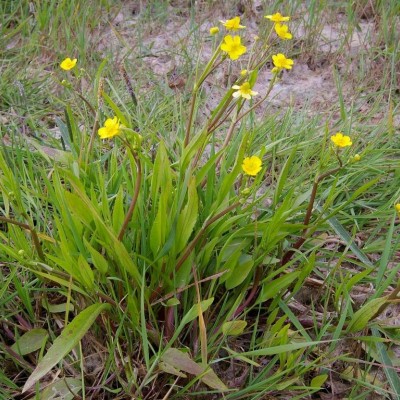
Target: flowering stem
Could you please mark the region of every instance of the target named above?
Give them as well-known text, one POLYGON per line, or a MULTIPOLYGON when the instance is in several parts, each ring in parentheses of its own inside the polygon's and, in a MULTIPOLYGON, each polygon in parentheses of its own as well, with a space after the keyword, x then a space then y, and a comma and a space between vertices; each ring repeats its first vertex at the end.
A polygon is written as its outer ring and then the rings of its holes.
POLYGON ((320 182, 327 177, 339 171, 343 167, 343 163, 337 153, 336 154, 339 161, 339 167, 333 169, 317 177, 314 181, 310 198, 305 217, 303 224, 305 227, 303 230, 302 235, 295 243, 290 250, 287 251, 283 256, 281 261, 281 265, 284 265, 290 261, 295 251, 299 249, 304 243, 307 237, 308 226, 312 215, 312 212, 317 192, 318 187, 320 182))
POLYGON ((122 226, 118 235, 118 240, 121 241, 124 235, 128 225, 132 217, 137 201, 139 194, 142 176, 142 172, 140 159, 135 151, 132 147, 130 143, 126 141, 124 141, 125 144, 129 149, 135 161, 137 174, 136 179, 133 196, 127 213, 123 222, 122 226))
POLYGON ((190 255, 194 249, 194 248, 206 231, 209 226, 221 218, 234 209, 241 205, 241 202, 236 202, 211 218, 206 222, 194 238, 189 244, 186 248, 185 252, 182 255, 178 260, 176 264, 175 271, 177 272, 190 255))
POLYGON ((88 161, 93 147, 95 136, 96 138, 96 134, 99 128, 99 113, 97 110, 94 123, 90 138, 86 155, 86 159, 85 162, 86 166, 88 165, 88 161))
POLYGON ((31 227, 27 224, 19 222, 15 220, 1 216, 0 217, 0 221, 18 226, 29 231, 31 231, 30 232, 32 236, 32 240, 38 254, 39 258, 43 261, 45 260, 45 257, 37 234, 35 229, 31 227))
MULTIPOLYGON (((209 226, 228 213, 242 204, 240 202, 236 202, 210 219, 206 222, 192 241, 190 242, 182 256, 178 260, 175 268, 175 272, 179 271, 180 268, 190 255, 194 249, 196 245, 202 237, 206 231, 209 226)), ((169 307, 171 308, 166 309, 165 316, 165 334, 168 340, 170 340, 172 336, 173 331, 174 307, 169 307)))
POLYGON ((190 138, 190 133, 194 115, 194 110, 198 92, 202 84, 209 74, 217 67, 222 63, 222 59, 218 64, 213 65, 216 59, 220 52, 220 46, 218 46, 212 57, 205 68, 203 73, 195 84, 193 90, 190 107, 189 115, 186 128, 186 133, 184 141, 184 148, 188 145, 190 138))
POLYGON ((95 119, 88 146, 85 162, 85 167, 87 167, 89 158, 93 147, 96 134, 99 128, 100 111, 102 108, 103 102, 102 98, 104 85, 104 78, 100 78, 99 84, 97 92, 97 107, 98 107, 95 114, 95 119))
POLYGON ((240 315, 247 306, 251 303, 255 296, 257 292, 262 275, 262 268, 259 264, 259 266, 257 266, 254 278, 254 280, 252 288, 249 294, 243 303, 237 308, 232 317, 232 319, 233 319, 240 315))

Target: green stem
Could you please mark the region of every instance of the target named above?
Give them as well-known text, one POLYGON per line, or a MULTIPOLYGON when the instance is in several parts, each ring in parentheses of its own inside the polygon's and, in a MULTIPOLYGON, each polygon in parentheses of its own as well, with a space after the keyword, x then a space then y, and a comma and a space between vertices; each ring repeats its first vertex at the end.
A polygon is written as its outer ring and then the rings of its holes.
POLYGON ((125 144, 129 149, 135 161, 137 174, 136 179, 133 196, 127 213, 124 220, 120 231, 118 235, 118 240, 120 241, 122 240, 128 225, 131 219, 138 199, 142 177, 142 172, 140 159, 136 152, 128 142, 124 141, 125 144))
POLYGON ((317 177, 314 181, 310 198, 305 217, 303 224, 305 226, 303 230, 302 235, 295 243, 290 250, 287 251, 282 258, 281 265, 284 265, 290 261, 295 251, 299 249, 304 243, 307 237, 308 226, 310 222, 318 187, 320 182, 327 177, 339 171, 343 166, 343 164, 338 154, 339 153, 335 153, 339 161, 339 167, 333 169, 317 177))
POLYGON ((29 230, 32 236, 32 240, 38 254, 39 258, 44 262, 45 258, 39 239, 37 234, 34 228, 30 227, 28 224, 22 223, 12 219, 5 217, 0 216, 0 221, 12 224, 20 227, 24 229, 29 230))
POLYGON ((236 202, 211 218, 206 222, 194 238, 189 244, 186 248, 185 252, 182 255, 177 261, 175 271, 177 272, 190 255, 194 249, 196 245, 205 233, 208 227, 219 219, 221 218, 234 209, 241 205, 241 202, 236 202))
POLYGON ((192 95, 191 100, 189 115, 186 128, 186 132, 184 142, 184 147, 186 147, 190 140, 190 133, 193 120, 194 116, 195 105, 197 97, 198 92, 202 84, 210 73, 218 66, 221 64, 222 60, 218 63, 214 65, 216 59, 220 53, 220 46, 218 46, 213 55, 202 74, 194 86, 192 95))

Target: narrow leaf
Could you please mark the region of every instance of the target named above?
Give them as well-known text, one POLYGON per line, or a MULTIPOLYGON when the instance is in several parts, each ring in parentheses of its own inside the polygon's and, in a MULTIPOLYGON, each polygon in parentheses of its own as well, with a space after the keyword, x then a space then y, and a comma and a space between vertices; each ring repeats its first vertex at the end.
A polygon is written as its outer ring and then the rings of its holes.
POLYGON ((18 339, 11 347, 13 351, 22 356, 29 354, 41 348, 47 339, 48 335, 47 331, 43 329, 32 329, 27 332, 18 339))
POLYGON ((171 348, 166 351, 162 357, 162 361, 166 364, 178 370, 183 371, 196 376, 205 384, 211 388, 223 391, 229 390, 221 380, 220 380, 213 370, 209 367, 204 367, 198 364, 191 359, 188 354, 174 348, 171 348))
POLYGON ((41 361, 39 363, 28 379, 23 388, 23 393, 29 389, 40 379, 44 376, 59 362, 76 346, 86 333, 102 311, 110 309, 110 304, 103 304, 97 303, 88 307, 77 316, 64 329, 60 335, 55 341, 41 361))
POLYGON ((242 320, 236 320, 234 321, 228 321, 223 324, 222 329, 223 334, 229 336, 237 336, 242 334, 247 325, 247 322, 242 320))
POLYGON ((384 298, 379 298, 373 299, 361 307, 353 316, 351 320, 348 325, 347 330, 348 333, 359 331, 365 328, 368 323, 383 305, 387 302, 387 297, 382 297, 384 298))
MULTIPOLYGON (((39 400, 57 400, 55 399, 64 400, 73 400, 77 398, 76 395, 81 391, 82 387, 82 383, 79 379, 71 378, 67 378, 63 379, 60 379, 46 387, 40 394, 39 400)), ((36 399, 34 396, 31 400, 36 399)))

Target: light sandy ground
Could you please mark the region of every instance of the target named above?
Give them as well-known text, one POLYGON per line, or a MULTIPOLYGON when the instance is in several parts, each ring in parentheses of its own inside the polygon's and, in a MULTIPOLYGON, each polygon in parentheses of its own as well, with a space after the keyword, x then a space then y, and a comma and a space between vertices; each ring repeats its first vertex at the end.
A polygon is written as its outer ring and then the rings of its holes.
MULTIPOLYGON (((291 71, 284 74, 281 81, 275 85, 268 101, 257 111, 261 115, 268 105, 280 109, 290 104, 297 109, 306 109, 311 113, 328 111, 339 104, 337 88, 334 78, 334 68, 338 71, 339 77, 342 71, 348 73, 354 69, 356 74, 358 56, 366 52, 374 39, 374 20, 364 20, 359 23, 359 30, 348 32, 345 15, 338 14, 331 24, 324 24, 321 31, 316 33, 316 39, 312 54, 304 55, 302 50, 306 45, 305 28, 302 16, 295 16, 291 26, 294 37, 295 48, 300 56, 294 55, 295 65, 291 71)), ((207 14, 199 24, 199 30, 190 36, 190 29, 193 25, 188 16, 188 10, 170 6, 166 13, 166 23, 162 26, 149 26, 143 36, 142 44, 139 49, 137 35, 133 34, 139 17, 139 5, 135 2, 128 2, 115 18, 111 27, 102 32, 99 49, 106 54, 118 54, 118 58, 134 59, 141 51, 146 68, 158 78, 170 82, 178 79, 178 85, 186 82, 185 75, 181 75, 185 59, 182 55, 190 56, 196 64, 196 50, 195 41, 202 42, 202 61, 206 61, 212 53, 212 40, 207 32, 211 26, 219 24, 218 20, 230 17, 216 12, 211 14, 209 9, 207 14)), ((238 73, 244 66, 239 63, 224 65, 205 83, 205 89, 213 93, 212 98, 208 105, 210 109, 216 105, 228 82, 228 75, 238 73)), ((254 35, 258 34, 260 26, 265 26, 266 21, 262 18, 265 13, 259 3, 253 0, 251 9, 246 10, 242 19, 246 26, 246 37, 248 44, 252 42, 254 35)), ((260 94, 265 93, 271 78, 270 68, 265 67, 260 73, 255 88, 260 94)), ((349 105, 353 102, 355 82, 347 81, 343 83, 343 94, 349 105)), ((363 113, 370 109, 364 105, 363 113)))

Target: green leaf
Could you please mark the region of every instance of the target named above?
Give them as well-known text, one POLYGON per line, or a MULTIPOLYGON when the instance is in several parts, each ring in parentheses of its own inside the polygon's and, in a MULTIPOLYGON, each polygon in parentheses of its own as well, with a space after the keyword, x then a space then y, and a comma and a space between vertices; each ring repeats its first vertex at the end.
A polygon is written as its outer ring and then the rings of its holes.
POLYGON ((359 331, 365 328, 368 323, 385 303, 387 302, 387 297, 382 297, 384 298, 379 298, 373 299, 361 307, 353 316, 347 327, 347 333, 351 333, 354 332, 359 331))
POLYGON ((326 374, 322 374, 315 377, 311 380, 310 387, 317 388, 321 388, 323 384, 324 384, 328 377, 328 375, 326 374))
POLYGON ((258 304, 275 297, 283 290, 287 288, 299 275, 301 271, 293 271, 278 278, 272 281, 266 282, 263 284, 262 289, 256 304, 258 304))
POLYGON ((103 311, 110 310, 111 306, 108 304, 103 304, 97 303, 88 307, 78 315, 65 327, 60 336, 56 338, 53 344, 49 349, 45 356, 41 359, 39 363, 28 379, 23 388, 23 393, 29 389, 40 379, 44 376, 72 350, 77 345, 95 321, 99 314, 103 311))
POLYGON ((70 303, 52 304, 48 303, 44 298, 42 301, 42 307, 51 313, 62 313, 66 312, 68 306, 68 312, 73 312, 75 309, 74 305, 70 303))
POLYGON ((180 304, 179 298, 178 300, 176 297, 171 297, 173 298, 168 299, 166 303, 167 308, 168 307, 172 307, 180 304))
POLYGON ((32 329, 21 336, 11 347, 11 349, 21 356, 31 353, 42 348, 44 344, 48 337, 48 334, 46 330, 37 328, 39 329, 32 329))
POLYGON ((101 253, 100 253, 94 248, 91 245, 86 239, 87 238, 83 238, 84 243, 91 256, 93 265, 94 265, 97 270, 102 274, 106 274, 108 270, 108 263, 101 253))
MULTIPOLYGON (((400 399, 400 379, 398 373, 394 367, 391 359, 384 344, 379 342, 375 344, 379 355, 381 366, 383 369, 390 385, 396 395, 394 398, 400 399)), ((380 334, 377 328, 372 327, 372 334, 376 337, 380 337, 380 334)))
MULTIPOLYGON (((77 398, 76 395, 81 391, 82 387, 82 383, 79 379, 71 378, 65 378, 56 381, 48 386, 43 390, 41 392, 39 396, 39 400, 73 400, 77 398)), ((37 398, 35 397, 30 399, 33 400, 37 398)))
POLYGON ((166 192, 163 192, 161 196, 159 201, 157 214, 152 226, 150 234, 150 247, 152 251, 154 256, 156 257, 159 251, 165 242, 169 223, 166 217, 167 213, 167 206, 168 196, 166 192))
MULTIPOLYGON (((365 264, 370 267, 374 267, 374 266, 369 259, 364 253, 356 244, 353 240, 350 235, 336 217, 332 216, 327 220, 329 224, 345 243, 349 245, 349 247, 359 260, 365 264)), ((323 212, 322 207, 317 205, 315 207, 318 211, 323 212)))
POLYGON ((232 271, 229 276, 225 283, 226 289, 229 290, 234 288, 241 284, 247 277, 252 269, 254 265, 254 261, 250 255, 246 254, 242 254, 239 258, 236 266, 233 267, 232 271))
POLYGON ((229 390, 222 381, 218 377, 213 370, 209 367, 204 367, 198 364, 190 358, 188 354, 181 351, 175 348, 170 348, 164 353, 162 357, 162 361, 167 365, 177 370, 182 371, 194 375, 199 378, 202 382, 211 388, 221 391, 229 390))
POLYGON ((79 272, 81 277, 81 281, 87 289, 92 290, 94 289, 94 275, 92 269, 82 255, 80 254, 78 258, 78 262, 79 272))
POLYGON ((229 336, 237 336, 242 334, 247 325, 247 322, 242 320, 234 320, 236 321, 231 321, 225 322, 222 326, 222 331, 224 335, 229 336))
POLYGON ((278 203, 282 192, 285 186, 286 181, 290 170, 292 165, 293 160, 296 155, 297 151, 297 147, 295 147, 289 157, 286 161, 283 167, 277 182, 276 189, 274 194, 273 207, 275 207, 278 203))
POLYGON ((123 189, 122 185, 121 185, 116 196, 112 213, 112 224, 114 232, 118 232, 122 225, 124 220, 125 215, 124 208, 124 196, 123 189))
MULTIPOLYGON (((193 320, 198 317, 199 313, 199 311, 198 304, 194 304, 185 316, 182 318, 181 325, 185 325, 193 320)), ((213 302, 215 297, 211 297, 211 298, 204 300, 200 302, 201 307, 201 311, 204 312, 208 309, 213 302)))
MULTIPOLYGON (((268 347, 261 349, 249 351, 240 354, 243 356, 264 356, 275 355, 285 353, 289 353, 302 348, 310 347, 332 342, 333 341, 326 340, 324 341, 318 341, 304 342, 288 344, 270 347, 268 347)), ((229 356, 224 358, 225 359, 233 358, 233 356, 229 356)))
POLYGON ((196 184, 196 180, 192 179, 189 184, 188 191, 188 198, 187 203, 180 214, 178 220, 176 230, 176 253, 179 253, 186 245, 191 235, 196 222, 198 217, 198 198, 196 184))

